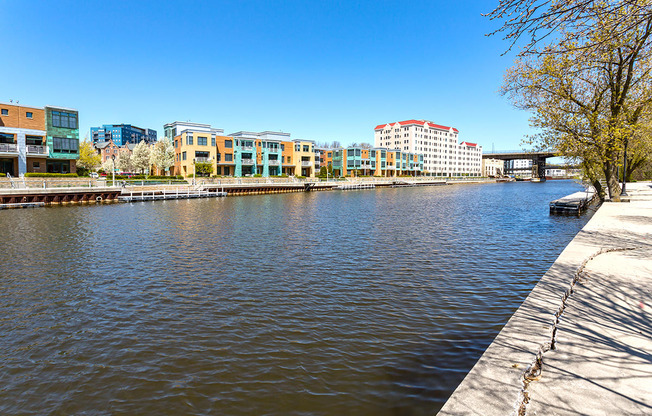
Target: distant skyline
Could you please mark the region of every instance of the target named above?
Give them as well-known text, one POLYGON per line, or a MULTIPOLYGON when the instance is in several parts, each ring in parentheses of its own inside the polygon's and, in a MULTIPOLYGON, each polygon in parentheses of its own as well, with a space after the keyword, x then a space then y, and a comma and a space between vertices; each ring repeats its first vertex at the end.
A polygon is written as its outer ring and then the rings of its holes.
POLYGON ((500 24, 480 15, 494 8, 498 0, 416 1, 405 3, 392 1, 320 2, 283 1, 185 2, 97 2, 0 0, 0 29, 6 61, 0 68, 0 102, 16 101, 33 106, 55 105, 79 109, 80 137, 87 137, 91 126, 126 123, 157 130, 161 138, 165 122, 188 121, 210 124, 227 132, 271 130, 289 132, 292 138, 332 142, 373 142, 375 125, 411 119, 425 119, 460 130, 460 140, 481 144, 487 150, 519 149, 522 137, 530 132, 527 113, 514 109, 498 92, 505 69, 513 64, 514 53, 501 56, 508 45, 498 36, 486 36, 500 24))

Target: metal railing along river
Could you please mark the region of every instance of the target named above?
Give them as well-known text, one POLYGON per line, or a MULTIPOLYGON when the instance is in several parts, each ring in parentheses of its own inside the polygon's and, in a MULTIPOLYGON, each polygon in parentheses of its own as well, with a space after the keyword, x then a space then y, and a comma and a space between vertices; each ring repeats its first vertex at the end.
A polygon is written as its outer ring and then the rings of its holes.
MULTIPOLYGON (((289 176, 291 177, 215 177, 211 178, 205 177, 195 177, 194 185, 216 185, 265 184, 274 184, 311 183, 361 183, 385 183, 398 181, 419 183, 426 182, 444 181, 448 183, 486 181, 491 179, 480 177, 467 177, 409 176, 383 177, 307 178, 289 176)), ((0 178, 0 189, 34 189, 75 188, 114 187, 124 187, 162 185, 182 185, 193 184, 193 177, 189 177, 185 180, 171 179, 138 179, 114 180, 101 178, 97 179, 84 177, 72 178, 6 177, 8 178, 0 178)))

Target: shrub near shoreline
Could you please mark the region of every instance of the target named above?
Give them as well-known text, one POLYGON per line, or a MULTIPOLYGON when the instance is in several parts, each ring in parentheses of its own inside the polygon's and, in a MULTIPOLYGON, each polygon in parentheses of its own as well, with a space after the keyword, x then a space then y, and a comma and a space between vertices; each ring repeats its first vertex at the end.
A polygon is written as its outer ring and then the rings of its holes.
POLYGON ((45 173, 33 172, 24 173, 26 178, 33 177, 37 178, 50 177, 64 177, 68 178, 72 177, 76 178, 79 177, 78 174, 74 173, 68 173, 64 174, 60 173, 45 173))

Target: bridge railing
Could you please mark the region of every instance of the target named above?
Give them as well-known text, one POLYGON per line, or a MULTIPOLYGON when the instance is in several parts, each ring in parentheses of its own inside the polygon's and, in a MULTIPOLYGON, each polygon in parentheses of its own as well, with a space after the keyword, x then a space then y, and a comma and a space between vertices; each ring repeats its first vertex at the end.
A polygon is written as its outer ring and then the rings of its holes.
POLYGON ((545 150, 525 149, 520 149, 516 150, 505 150, 483 151, 483 155, 500 154, 528 154, 549 153, 557 153, 556 151, 552 150, 545 150))

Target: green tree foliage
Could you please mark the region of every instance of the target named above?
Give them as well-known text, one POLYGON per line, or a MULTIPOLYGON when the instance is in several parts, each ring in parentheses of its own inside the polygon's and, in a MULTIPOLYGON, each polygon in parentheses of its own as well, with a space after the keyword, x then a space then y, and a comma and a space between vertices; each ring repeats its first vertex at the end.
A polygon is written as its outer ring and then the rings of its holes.
POLYGON ((210 176, 213 172, 213 167, 212 163, 208 162, 196 162, 195 165, 195 172, 197 176, 210 176))
POLYGON ((652 33, 652 18, 644 24, 638 24, 636 19, 626 19, 635 11, 622 1, 617 13, 607 16, 601 7, 611 7, 604 3, 595 3, 593 15, 588 12, 584 15, 584 24, 592 27, 583 32, 579 42, 577 32, 558 32, 558 40, 543 53, 526 55, 517 60, 516 65, 507 71, 502 91, 517 107, 532 112, 531 125, 541 131, 525 141, 540 148, 553 149, 562 154, 576 159, 601 196, 606 195, 599 184, 602 177, 606 180, 609 197, 618 201, 620 193, 617 171, 622 164, 622 155, 627 148, 628 160, 633 166, 647 159, 650 137, 647 133, 651 119, 652 92, 649 80, 651 65, 649 40, 652 33))
POLYGON ((85 171, 92 171, 98 168, 102 163, 100 153, 99 155, 90 141, 85 140, 80 143, 79 150, 79 158, 77 162, 77 168, 81 167, 85 171))

